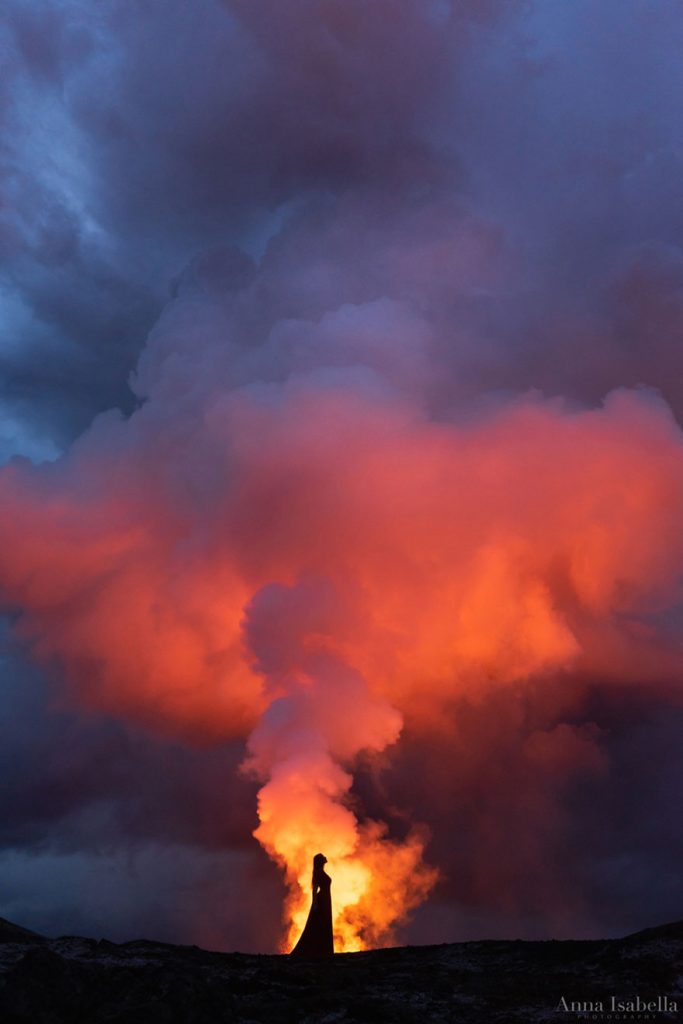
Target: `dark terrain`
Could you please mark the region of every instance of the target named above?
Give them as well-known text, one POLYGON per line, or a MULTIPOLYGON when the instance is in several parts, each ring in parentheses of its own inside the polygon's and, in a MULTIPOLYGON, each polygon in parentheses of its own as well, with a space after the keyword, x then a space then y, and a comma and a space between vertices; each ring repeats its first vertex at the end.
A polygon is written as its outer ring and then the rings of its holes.
POLYGON ((335 956, 331 962, 317 964, 292 961, 283 956, 211 953, 195 947, 182 947, 143 940, 121 944, 76 937, 47 940, 0 919, 0 1024, 220 1024, 431 1024, 504 1024, 578 1020, 578 1015, 557 1010, 559 1000, 603 1000, 665 996, 677 1002, 679 1012, 588 1017, 582 1019, 683 1021, 683 921, 651 929, 620 939, 597 941, 484 941, 424 947, 403 947, 335 956))

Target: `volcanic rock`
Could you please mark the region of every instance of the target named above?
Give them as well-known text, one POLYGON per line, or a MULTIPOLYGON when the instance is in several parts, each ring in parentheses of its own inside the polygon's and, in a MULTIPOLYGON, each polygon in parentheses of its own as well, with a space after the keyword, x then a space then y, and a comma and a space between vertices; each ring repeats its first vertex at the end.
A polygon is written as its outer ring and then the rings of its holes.
POLYGON ((14 924, 0 917, 0 943, 15 942, 43 942, 43 937, 30 930, 14 924))
POLYGON ((567 1003, 634 999, 666 1001, 672 1012, 658 1012, 649 1019, 667 1021, 683 1020, 683 921, 651 929, 621 939, 584 941, 482 941, 419 947, 400 947, 336 956, 328 962, 302 962, 278 955, 226 954, 144 940, 120 944, 77 937, 45 939, 2 920, 0 927, 0 1021, 4 1024, 225 1024, 428 1024, 528 1024, 579 1019, 559 1006, 563 996, 567 1003))

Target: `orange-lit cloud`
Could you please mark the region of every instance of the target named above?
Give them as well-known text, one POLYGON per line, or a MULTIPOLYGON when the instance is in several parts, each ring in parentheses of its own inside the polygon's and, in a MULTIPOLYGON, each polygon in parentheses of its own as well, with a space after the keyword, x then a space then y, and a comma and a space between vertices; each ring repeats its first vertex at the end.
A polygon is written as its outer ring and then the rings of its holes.
MULTIPOLYGON (((73 693, 89 707, 134 717, 155 728, 204 740, 250 735, 247 769, 262 779, 257 837, 284 869, 291 892, 288 909, 294 931, 302 922, 312 853, 325 851, 333 871, 338 949, 390 941, 395 925, 429 892, 437 873, 421 862, 426 836, 419 830, 391 839, 380 821, 359 817, 350 791, 356 758, 388 751, 404 727, 429 733, 453 699, 474 698, 578 665, 627 677, 634 663, 663 678, 681 663, 676 651, 651 642, 644 624, 648 617, 677 603, 683 554, 683 437, 664 404, 650 393, 615 392, 600 409, 574 410, 534 397, 518 399, 467 422, 430 418, 416 400, 353 370, 295 372, 281 385, 248 385, 213 394, 172 423, 163 420, 164 403, 151 401, 128 421, 104 416, 59 463, 39 468, 17 462, 2 472, 0 579, 5 605, 19 611, 18 628, 40 659, 61 664, 73 693)), ((529 755, 543 772, 576 761, 581 744, 561 731, 528 741, 529 755)))

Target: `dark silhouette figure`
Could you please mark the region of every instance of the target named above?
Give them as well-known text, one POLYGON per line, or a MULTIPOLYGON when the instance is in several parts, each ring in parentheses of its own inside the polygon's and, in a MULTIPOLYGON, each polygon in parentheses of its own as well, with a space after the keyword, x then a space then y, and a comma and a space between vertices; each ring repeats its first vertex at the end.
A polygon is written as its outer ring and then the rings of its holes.
POLYGON ((312 889, 312 903, 304 930, 290 955, 310 959, 321 959, 334 955, 333 940, 331 899, 331 880, 324 870, 326 859, 323 854, 317 853, 313 860, 312 889))

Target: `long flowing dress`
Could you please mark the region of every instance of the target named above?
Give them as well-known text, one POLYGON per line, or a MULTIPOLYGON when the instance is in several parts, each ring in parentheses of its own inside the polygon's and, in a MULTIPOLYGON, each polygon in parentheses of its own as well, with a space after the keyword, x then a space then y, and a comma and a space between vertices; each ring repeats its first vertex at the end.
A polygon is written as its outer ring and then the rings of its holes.
POLYGON ((319 959, 332 956, 334 951, 333 940, 331 897, 331 879, 322 869, 315 876, 311 906, 305 927, 298 941, 290 955, 312 959, 319 959))

